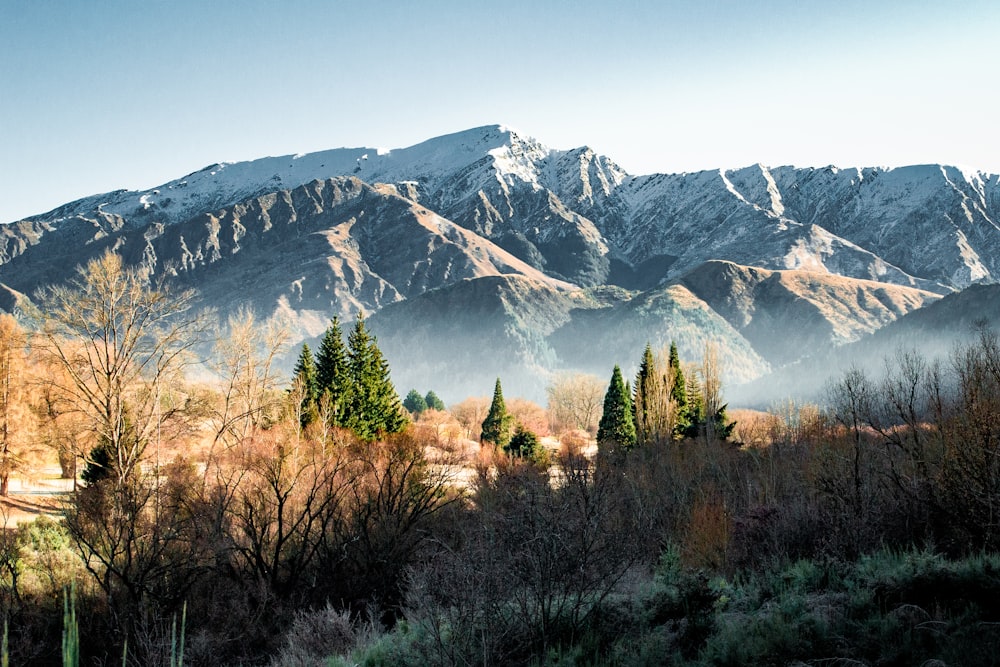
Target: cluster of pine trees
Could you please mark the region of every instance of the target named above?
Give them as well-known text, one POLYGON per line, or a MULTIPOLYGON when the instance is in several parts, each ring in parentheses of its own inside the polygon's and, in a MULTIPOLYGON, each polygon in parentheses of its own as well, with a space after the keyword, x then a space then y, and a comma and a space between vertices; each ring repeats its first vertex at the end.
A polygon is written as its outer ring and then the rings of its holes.
POLYGON ((327 425, 348 429, 363 440, 371 441, 382 435, 401 432, 406 426, 408 419, 390 378, 389 367, 374 337, 367 328, 363 314, 359 314, 345 344, 338 318, 334 317, 321 340, 319 351, 314 357, 308 345, 304 343, 294 370, 292 390, 299 398, 299 417, 303 428, 322 419, 327 425))
POLYGON ((428 391, 426 395, 422 395, 415 389, 411 389, 403 401, 403 407, 415 416, 418 416, 429 409, 440 411, 444 411, 446 407, 444 403, 433 390, 428 391))
POLYGON ((675 342, 671 344, 666 362, 647 344, 632 388, 623 378, 620 367, 615 365, 604 401, 603 414, 599 424, 597 439, 599 445, 607 452, 627 452, 637 446, 654 445, 685 438, 704 437, 721 440, 728 439, 735 426, 735 422, 729 422, 726 413, 727 406, 721 403, 721 386, 718 378, 717 355, 711 347, 707 347, 702 368, 685 376, 675 342))

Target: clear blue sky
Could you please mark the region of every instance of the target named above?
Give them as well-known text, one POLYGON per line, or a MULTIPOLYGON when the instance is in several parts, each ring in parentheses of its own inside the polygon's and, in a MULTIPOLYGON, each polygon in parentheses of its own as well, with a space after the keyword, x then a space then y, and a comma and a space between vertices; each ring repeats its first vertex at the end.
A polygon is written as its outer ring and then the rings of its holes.
POLYGON ((120 188, 145 189, 213 163, 347 146, 403 147, 438 135, 485 124, 505 123, 557 149, 589 145, 634 173, 673 172, 748 165, 859 166, 946 162, 1000 173, 1000 87, 997 77, 1000 1, 943 2, 875 0, 795 1, 544 0, 491 2, 433 0, 387 1, 251 0, 0 0, 0 223, 43 212, 74 198, 120 188))

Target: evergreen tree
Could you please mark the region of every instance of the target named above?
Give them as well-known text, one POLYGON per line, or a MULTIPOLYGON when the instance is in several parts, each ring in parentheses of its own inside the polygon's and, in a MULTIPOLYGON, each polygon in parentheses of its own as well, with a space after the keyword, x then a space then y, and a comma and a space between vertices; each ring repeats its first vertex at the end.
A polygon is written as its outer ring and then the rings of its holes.
POLYGON ((114 463, 105 437, 101 442, 93 447, 81 473, 81 480, 89 486, 93 486, 101 481, 110 477, 112 472, 114 463))
POLYGON ((334 316, 322 339, 319 350, 316 356, 316 370, 317 400, 326 400, 330 402, 330 414, 333 425, 343 425, 342 416, 343 400, 349 387, 346 349, 344 345, 342 332, 338 318, 334 316))
POLYGON ((447 408, 444 403, 433 391, 428 391, 428 392, 425 398, 425 402, 428 408, 443 411, 447 408))
POLYGON ((389 376, 389 368, 374 338, 367 330, 363 315, 359 314, 348 340, 347 351, 347 368, 350 384, 342 399, 342 416, 340 423, 351 430, 362 440, 371 441, 384 434, 402 431, 407 421, 399 399, 389 376))
POLYGON ((620 368, 615 365, 609 387, 605 396, 603 413, 599 425, 597 437, 598 446, 609 452, 628 452, 635 444, 636 438, 634 414, 628 390, 623 380, 620 368))
POLYGON ((303 428, 317 418, 318 392, 317 372, 315 362, 308 344, 304 342, 293 372, 293 384, 297 383, 301 390, 300 407, 300 420, 303 428))
POLYGON ((403 401, 403 407, 415 415, 418 415, 428 409, 429 406, 425 398, 418 393, 416 389, 411 389, 403 401))
POLYGON ((645 443, 645 436, 648 432, 650 392, 651 375, 655 375, 655 360, 652 353, 650 344, 647 342, 635 381, 635 387, 632 397, 633 403, 635 427, 637 436, 637 443, 645 443))
POLYGON ((482 443, 490 443, 497 447, 506 448, 510 442, 513 417, 507 413, 503 396, 500 379, 497 378, 493 397, 489 411, 482 424, 482 430, 480 439, 482 443))
POLYGON ((737 423, 736 421, 730 422, 727 413, 728 404, 723 404, 709 420, 709 426, 712 434, 716 439, 723 440, 727 440, 731 437, 737 423))
POLYGON ((676 415, 674 429, 674 435, 681 438, 688 433, 692 423, 692 407, 689 403, 686 379, 681 364, 676 344, 672 341, 669 349, 668 366, 668 379, 671 385, 670 396, 675 406, 676 415))
MULTIPOLYGON (((100 435, 97 442, 91 450, 81 473, 81 479, 89 486, 93 486, 106 479, 112 479, 120 473, 118 456, 113 450, 113 446, 107 435, 100 435)), ((133 445, 139 441, 139 436, 128 414, 123 417, 124 426, 123 427, 122 442, 133 445)))
POLYGON ((687 394, 688 400, 686 414, 686 424, 683 431, 684 437, 697 437, 702 433, 706 422, 704 402, 699 384, 696 376, 692 375, 687 382, 687 394))
POLYGON ((508 454, 537 463, 541 463, 545 458, 545 453, 541 445, 540 440, 536 434, 528 429, 522 424, 518 424, 514 434, 507 445, 503 448, 508 454))

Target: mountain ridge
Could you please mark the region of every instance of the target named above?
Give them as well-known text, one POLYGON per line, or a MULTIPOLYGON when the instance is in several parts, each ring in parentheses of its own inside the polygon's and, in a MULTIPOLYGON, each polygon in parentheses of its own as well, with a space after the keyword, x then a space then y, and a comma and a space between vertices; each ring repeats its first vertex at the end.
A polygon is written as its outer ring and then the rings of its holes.
POLYGON ((588 147, 557 151, 508 127, 493 125, 457 132, 401 149, 348 148, 210 166, 154 188, 92 195, 0 228, 0 280, 8 307, 43 284, 68 280, 76 266, 109 248, 152 277, 198 289, 205 304, 228 309, 243 301, 290 322, 296 341, 318 335, 330 317, 398 310, 415 323, 421 313, 401 305, 412 299, 434 312, 435 298, 461 311, 490 292, 463 288, 463 281, 492 280, 505 295, 547 321, 529 322, 499 307, 481 323, 466 322, 486 340, 486 320, 513 333, 519 349, 511 354, 542 374, 591 360, 566 337, 591 335, 603 348, 612 344, 616 322, 629 329, 628 359, 642 339, 663 341, 663 326, 682 330, 687 354, 696 354, 697 331, 719 336, 733 348, 731 378, 745 380, 792 362, 818 345, 834 346, 854 341, 948 293, 995 280, 1000 273, 1000 176, 936 164, 899 168, 803 169, 757 165, 737 169, 634 176, 588 147), (606 286, 622 298, 599 303, 587 295, 606 286), (532 309, 527 284, 547 306, 532 309), (795 340, 778 344, 782 330, 797 329, 795 340))

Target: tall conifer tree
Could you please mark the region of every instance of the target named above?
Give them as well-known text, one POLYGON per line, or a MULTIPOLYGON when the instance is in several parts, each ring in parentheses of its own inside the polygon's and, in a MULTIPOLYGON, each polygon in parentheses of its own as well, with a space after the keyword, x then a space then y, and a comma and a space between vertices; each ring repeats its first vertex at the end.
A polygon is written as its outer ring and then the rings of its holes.
POLYGON ((389 376, 389 367, 373 337, 366 328, 363 314, 359 314, 354 328, 348 338, 347 353, 347 366, 350 385, 344 397, 341 424, 353 431, 360 439, 371 441, 384 434, 398 432, 405 427, 407 420, 398 396, 389 376))
POLYGON ((493 397, 489 411, 482 424, 481 442, 490 443, 499 448, 507 448, 512 436, 511 431, 513 417, 507 413, 503 396, 500 379, 497 377, 493 397))
POLYGON ((705 415, 704 402, 699 381, 696 374, 692 374, 687 382, 687 395, 688 399, 686 412, 687 420, 686 427, 684 433, 685 437, 697 437, 702 434, 702 431, 705 425, 705 415))
POLYGON ((343 399, 349 387, 346 349, 343 340, 343 336, 338 318, 334 316, 323 337, 316 358, 316 368, 317 400, 326 400, 330 402, 330 416, 333 425, 343 425, 342 417, 343 399))
POLYGON ((318 391, 317 373, 313 355, 308 345, 304 342, 293 372, 294 381, 299 385, 301 393, 300 402, 300 420, 303 427, 314 421, 317 415, 318 391))
POLYGON ((668 377, 671 386, 670 395, 676 407, 676 416, 674 428, 674 436, 681 437, 690 431, 692 420, 692 407, 689 401, 687 382, 680 361, 676 343, 671 342, 668 361, 668 377))
POLYGON ((632 449, 636 441, 635 420, 629 392, 623 380, 620 367, 616 365, 605 397, 603 414, 599 424, 597 438, 598 446, 611 453, 626 452, 632 449))
POLYGON ((687 391, 685 378, 682 370, 676 343, 672 342, 670 344, 668 365, 672 372, 672 378, 671 397, 682 411, 686 409, 687 405, 687 391))

